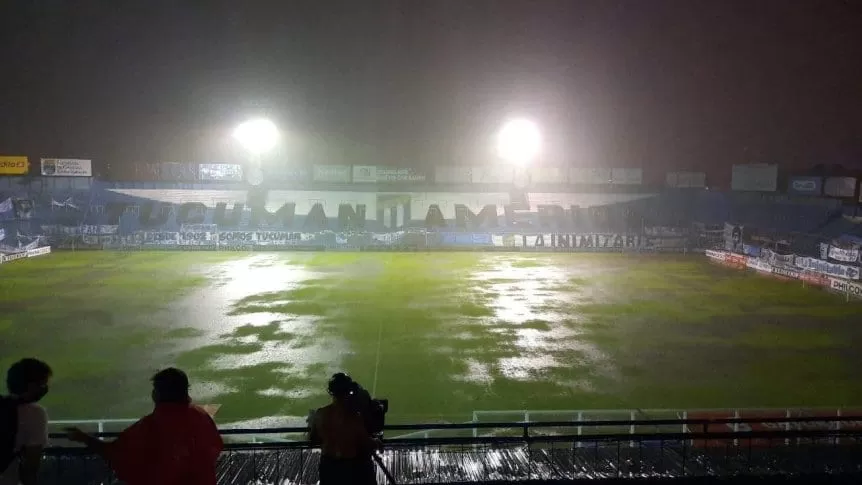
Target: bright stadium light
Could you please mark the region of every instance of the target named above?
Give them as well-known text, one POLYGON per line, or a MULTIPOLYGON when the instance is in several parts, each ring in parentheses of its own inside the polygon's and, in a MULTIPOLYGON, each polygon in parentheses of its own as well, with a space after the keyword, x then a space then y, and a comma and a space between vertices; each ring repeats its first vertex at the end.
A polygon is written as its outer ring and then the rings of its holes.
POLYGON ((538 126, 531 121, 524 119, 513 119, 504 124, 497 137, 497 151, 499 156, 508 162, 518 165, 526 165, 533 161, 539 153, 542 141, 540 132, 538 126))
POLYGON ((233 133, 233 137, 247 150, 254 155, 258 156, 272 149, 277 142, 279 136, 278 131, 274 123, 267 119, 253 119, 242 123, 236 127, 233 133))

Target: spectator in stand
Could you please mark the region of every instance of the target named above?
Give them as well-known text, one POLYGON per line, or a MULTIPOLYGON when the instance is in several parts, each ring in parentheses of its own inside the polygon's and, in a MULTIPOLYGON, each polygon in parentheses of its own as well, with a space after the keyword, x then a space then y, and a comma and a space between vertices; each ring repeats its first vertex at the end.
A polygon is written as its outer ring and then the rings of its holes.
POLYGON ((192 404, 189 394, 189 382, 185 373, 179 369, 169 368, 157 373, 152 379, 153 386, 152 395, 156 407, 153 412, 122 432, 114 442, 105 442, 74 427, 68 430, 69 439, 82 443, 105 459, 114 471, 118 479, 129 485, 216 485, 216 463, 223 445, 219 432, 211 417, 202 409, 192 404))
POLYGON ((8 369, 6 382, 9 396, 0 398, 0 485, 36 485, 42 452, 48 441, 47 426, 47 413, 37 402, 48 393, 48 384, 52 374, 51 368, 44 362, 31 358, 26 358, 15 363, 8 369))

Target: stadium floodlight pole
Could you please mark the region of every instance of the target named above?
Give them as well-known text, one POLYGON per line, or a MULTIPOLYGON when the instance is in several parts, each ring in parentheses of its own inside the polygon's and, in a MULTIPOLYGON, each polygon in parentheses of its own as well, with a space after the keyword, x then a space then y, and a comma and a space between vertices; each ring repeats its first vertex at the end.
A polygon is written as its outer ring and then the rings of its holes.
POLYGON ((279 136, 278 130, 276 126, 271 120, 260 118, 246 121, 237 126, 233 132, 233 137, 258 161, 263 154, 273 148, 277 143, 279 136))
POLYGON ((507 121, 501 128, 497 136, 497 154, 504 160, 514 165, 525 166, 532 162, 540 153, 542 142, 541 134, 537 124, 527 119, 517 118, 507 121))
POLYGON ((263 180, 263 175, 261 161, 262 155, 266 152, 271 150, 276 144, 279 138, 279 133, 277 127, 271 120, 263 118, 258 118, 246 121, 237 126, 233 133, 233 137, 251 154, 251 168, 247 174, 247 179, 250 184, 254 186, 260 185, 263 180))

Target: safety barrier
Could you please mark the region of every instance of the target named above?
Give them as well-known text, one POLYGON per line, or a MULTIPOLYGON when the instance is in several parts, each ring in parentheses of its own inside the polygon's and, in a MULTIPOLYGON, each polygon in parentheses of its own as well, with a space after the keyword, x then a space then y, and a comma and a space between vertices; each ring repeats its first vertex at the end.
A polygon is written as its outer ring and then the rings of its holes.
MULTIPOLYGON (((862 422, 862 416, 722 418, 439 424, 386 426, 387 434, 447 429, 452 435, 429 438, 400 438, 384 440, 381 462, 397 483, 446 483, 594 479, 622 479, 763 476, 786 476, 824 474, 851 476, 862 473, 862 428, 841 424, 862 422), (773 423, 772 431, 755 431, 756 423, 773 423), (630 433, 630 428, 651 427, 659 431, 630 433), (578 435, 573 431, 581 427, 599 431, 578 435)), ((304 428, 222 430, 227 444, 218 465, 219 484, 284 483, 316 483, 320 453, 307 441, 285 439, 279 442, 257 443, 233 439, 248 435, 300 436, 304 428)), ((55 447, 48 450, 43 474, 45 483, 109 483, 112 477, 105 464, 81 448, 55 447)), ((378 483, 387 479, 380 470, 378 483)))

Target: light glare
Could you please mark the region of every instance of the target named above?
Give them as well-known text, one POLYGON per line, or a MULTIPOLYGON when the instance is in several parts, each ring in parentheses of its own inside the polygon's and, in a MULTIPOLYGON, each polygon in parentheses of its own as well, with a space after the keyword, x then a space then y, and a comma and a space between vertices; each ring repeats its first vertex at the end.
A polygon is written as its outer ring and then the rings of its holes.
POLYGON ((258 155, 272 149, 275 145, 278 139, 278 131, 274 123, 267 119, 255 119, 244 122, 237 126, 233 133, 233 137, 247 150, 254 154, 258 155))
POLYGON ((525 119, 516 119, 508 122, 503 126, 498 135, 497 143, 498 155, 508 162, 520 165, 525 165, 531 162, 539 153, 541 146, 541 136, 537 124, 525 119))

